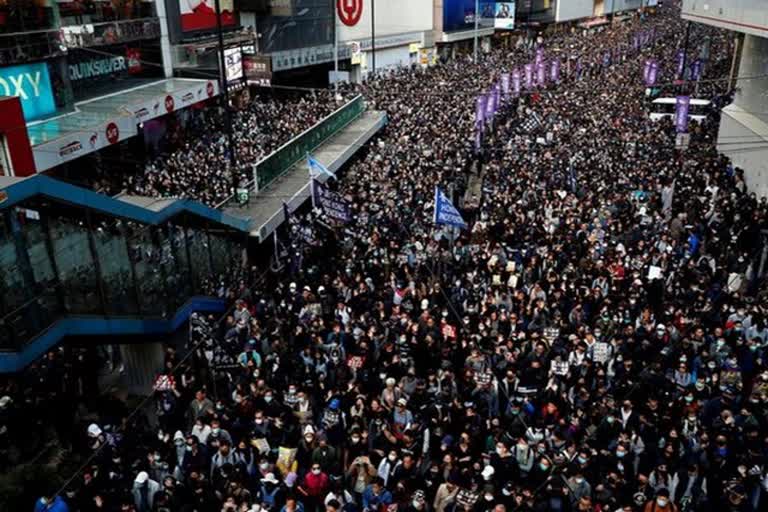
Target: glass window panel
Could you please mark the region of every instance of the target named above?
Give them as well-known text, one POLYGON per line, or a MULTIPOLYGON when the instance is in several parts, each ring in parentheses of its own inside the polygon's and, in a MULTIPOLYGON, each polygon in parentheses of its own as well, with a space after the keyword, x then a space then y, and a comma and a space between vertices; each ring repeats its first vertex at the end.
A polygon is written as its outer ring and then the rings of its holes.
POLYGON ((192 268, 195 279, 195 294, 204 294, 206 289, 209 289, 214 278, 211 269, 209 247, 208 234, 202 229, 191 227, 187 229, 187 238, 189 246, 192 268))
POLYGON ((135 315, 139 310, 131 267, 122 222, 116 219, 94 217, 92 221, 94 242, 101 270, 102 284, 105 296, 105 308, 108 315, 135 315))
POLYGON ((161 258, 160 263, 164 270, 166 279, 166 286, 171 308, 173 312, 191 297, 192 292, 184 231, 183 227, 168 222, 166 225, 158 227, 157 232, 161 250, 161 258))
POLYGON ((125 223, 129 234, 129 255, 134 265, 139 296, 140 310, 142 314, 156 316, 167 316, 169 311, 163 269, 160 264, 161 252, 153 235, 151 227, 132 223, 125 223))
POLYGON ((56 205, 48 211, 48 222, 56 265, 64 294, 65 303, 68 312, 79 314, 92 314, 104 312, 99 287, 98 277, 95 267, 88 234, 88 228, 83 210, 56 205))

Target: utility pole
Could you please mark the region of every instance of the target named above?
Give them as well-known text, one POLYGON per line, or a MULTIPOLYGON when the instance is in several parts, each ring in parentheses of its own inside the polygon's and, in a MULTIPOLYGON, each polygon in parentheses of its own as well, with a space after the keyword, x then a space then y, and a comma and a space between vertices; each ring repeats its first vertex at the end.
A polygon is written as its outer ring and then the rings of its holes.
POLYGON ((687 54, 688 48, 691 23, 692 22, 688 21, 686 27, 685 37, 684 42, 682 66, 682 72, 680 77, 679 75, 679 79, 682 80, 684 79, 686 70, 687 62, 687 54))
POLYGON ((226 75, 226 64, 224 50, 224 43, 222 26, 221 21, 221 15, 220 0, 215 0, 215 6, 217 29, 218 46, 220 77, 220 82, 222 93, 221 100, 224 111, 228 146, 230 151, 230 159, 231 167, 233 192, 235 192, 239 186, 237 179, 237 164, 236 149, 233 137, 233 128, 232 115, 229 103, 229 96, 228 81, 226 75))
POLYGON ((374 75, 376 71, 375 38, 375 0, 371 0, 371 37, 372 59, 372 72, 374 75))
POLYGON ((479 19, 480 14, 479 7, 479 0, 475 0, 475 16, 474 23, 475 21, 474 34, 474 53, 473 60, 476 65, 478 61, 478 41, 479 19))
POLYGON ((334 35, 334 70, 335 74, 334 81, 334 99, 338 98, 338 90, 339 72, 338 49, 338 13, 334 8, 334 21, 333 25, 334 35))

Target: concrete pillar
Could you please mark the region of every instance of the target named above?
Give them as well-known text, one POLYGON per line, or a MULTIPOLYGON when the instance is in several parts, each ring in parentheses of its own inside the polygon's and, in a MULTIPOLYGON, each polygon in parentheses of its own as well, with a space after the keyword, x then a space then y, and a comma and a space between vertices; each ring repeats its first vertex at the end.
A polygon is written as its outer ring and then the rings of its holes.
POLYGON ((165 0, 155 0, 156 13, 159 20, 161 33, 160 40, 161 51, 164 75, 167 79, 173 77, 173 61, 169 36, 168 21, 166 9, 165 0))

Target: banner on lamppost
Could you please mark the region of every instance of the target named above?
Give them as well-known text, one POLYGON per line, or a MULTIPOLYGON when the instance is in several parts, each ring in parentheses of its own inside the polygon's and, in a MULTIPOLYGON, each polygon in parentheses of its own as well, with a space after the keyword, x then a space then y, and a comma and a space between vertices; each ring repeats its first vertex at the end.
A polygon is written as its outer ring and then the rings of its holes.
POLYGON ((677 96, 676 103, 675 122, 677 133, 687 133, 688 129, 688 117, 690 105, 690 96, 677 96))

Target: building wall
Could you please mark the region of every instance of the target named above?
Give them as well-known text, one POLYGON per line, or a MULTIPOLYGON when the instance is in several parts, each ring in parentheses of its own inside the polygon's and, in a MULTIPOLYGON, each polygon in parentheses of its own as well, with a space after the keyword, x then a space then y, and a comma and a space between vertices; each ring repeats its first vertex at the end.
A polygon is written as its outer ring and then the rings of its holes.
POLYGON ((735 165, 744 169, 748 186, 762 196, 768 196, 768 78, 764 77, 768 64, 768 39, 746 34, 738 73, 739 77, 762 77, 737 80, 736 85, 737 89, 733 104, 724 109, 718 139, 718 149, 730 157, 735 165))
POLYGON ((682 13, 683 18, 749 34, 768 36, 768 7, 765 0, 683 0, 682 13))
POLYGON ((644 5, 643 0, 606 0, 606 12, 619 12, 634 9, 638 9, 644 5))
MULTIPOLYGON (((374 0, 375 10, 375 34, 377 39, 385 36, 425 31, 432 31, 434 27, 433 18, 434 11, 433 0, 374 0)), ((372 0, 364 0, 362 13, 358 22, 352 27, 339 22, 339 40, 343 42, 370 39, 371 35, 371 8, 372 0)))
POLYGON ((764 122, 768 123, 768 77, 765 72, 768 68, 768 38, 748 35, 744 37, 742 54, 737 76, 746 78, 736 82, 737 92, 733 102, 747 112, 752 113, 764 122))
POLYGON ((594 8, 594 0, 569 0, 558 2, 556 8, 556 22, 563 22, 583 18, 592 17, 594 8))

